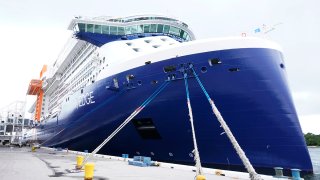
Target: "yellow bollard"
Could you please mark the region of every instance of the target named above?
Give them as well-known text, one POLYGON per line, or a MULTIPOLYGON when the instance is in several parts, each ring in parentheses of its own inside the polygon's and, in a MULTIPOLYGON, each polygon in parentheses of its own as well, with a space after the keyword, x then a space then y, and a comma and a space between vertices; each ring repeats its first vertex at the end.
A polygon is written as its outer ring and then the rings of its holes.
POLYGON ((77 170, 78 168, 78 170, 82 168, 83 161, 84 157, 82 156, 77 156, 76 161, 77 161, 76 168, 77 170))
POLYGON ((36 150, 35 146, 32 146, 32 152, 35 152, 36 150))
POLYGON ((223 174, 221 170, 216 170, 215 173, 215 175, 221 176, 223 174))
POLYGON ((85 178, 83 179, 88 180, 93 180, 94 168, 94 163, 86 163, 85 166, 85 178))
POLYGON ((206 177, 202 175, 197 175, 196 178, 196 180, 206 180, 206 177))

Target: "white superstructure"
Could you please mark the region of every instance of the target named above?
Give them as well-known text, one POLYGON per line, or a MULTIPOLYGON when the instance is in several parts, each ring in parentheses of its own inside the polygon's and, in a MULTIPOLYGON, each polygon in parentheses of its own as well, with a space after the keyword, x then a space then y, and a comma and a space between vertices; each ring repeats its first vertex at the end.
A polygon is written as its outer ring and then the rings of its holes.
POLYGON ((69 30, 73 30, 73 34, 69 39, 65 46, 56 60, 52 65, 44 66, 40 74, 40 80, 34 80, 30 84, 27 94, 39 96, 30 111, 34 113, 35 119, 39 121, 51 117, 55 117, 61 110, 63 101, 68 102, 70 95, 88 85, 95 82, 102 71, 105 75, 118 71, 114 67, 130 59, 168 47, 177 44, 195 39, 194 34, 188 29, 188 25, 180 21, 163 16, 155 15, 143 15, 139 16, 133 16, 120 18, 108 17, 98 17, 94 18, 78 17, 72 20, 68 28, 69 30), (119 41, 113 39, 101 47, 104 53, 103 58, 99 53, 99 45, 82 40, 76 36, 82 33, 93 36, 98 35, 105 37, 118 37, 119 41))

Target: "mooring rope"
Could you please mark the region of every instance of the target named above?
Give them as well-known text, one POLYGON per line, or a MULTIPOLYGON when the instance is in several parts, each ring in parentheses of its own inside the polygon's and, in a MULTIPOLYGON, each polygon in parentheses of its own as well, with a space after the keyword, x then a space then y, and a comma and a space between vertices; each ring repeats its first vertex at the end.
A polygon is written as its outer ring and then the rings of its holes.
POLYGON ((82 167, 89 159, 89 158, 96 154, 99 150, 113 138, 120 130, 124 127, 137 115, 156 97, 170 82, 171 81, 165 81, 161 86, 157 88, 155 92, 146 99, 131 115, 114 131, 93 151, 85 157, 85 159, 83 162, 82 167))
POLYGON ((190 122, 192 130, 192 134, 194 147, 194 153, 195 157, 194 158, 196 164, 197 172, 196 170, 197 175, 202 175, 203 173, 201 165, 200 155, 199 154, 196 138, 194 125, 193 120, 193 115, 191 105, 189 94, 189 89, 187 79, 187 74, 184 74, 185 88, 186 90, 187 104, 189 112, 190 122))
POLYGON ((197 81, 208 100, 212 108, 213 113, 214 113, 218 120, 228 137, 236 151, 243 163, 245 167, 249 173, 251 179, 254 180, 262 180, 261 176, 255 172, 255 170, 251 164, 245 153, 240 146, 237 141, 230 129, 224 120, 221 114, 214 103, 214 102, 210 97, 199 78, 192 66, 191 69, 197 81))

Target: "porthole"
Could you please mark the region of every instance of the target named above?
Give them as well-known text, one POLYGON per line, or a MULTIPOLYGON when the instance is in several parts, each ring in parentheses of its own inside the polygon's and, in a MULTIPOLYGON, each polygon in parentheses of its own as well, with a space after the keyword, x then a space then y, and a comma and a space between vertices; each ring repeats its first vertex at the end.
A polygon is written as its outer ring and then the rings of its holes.
POLYGON ((165 73, 176 71, 176 66, 172 65, 168 65, 170 66, 165 66, 163 69, 165 73))
POLYGON ((173 153, 169 152, 169 156, 172 157, 173 157, 173 153))
POLYGON ((138 85, 142 85, 142 81, 140 80, 138 81, 137 82, 138 85))
POLYGON ((189 153, 189 157, 194 157, 193 153, 189 153))
POLYGON ((220 59, 216 58, 212 58, 208 60, 210 66, 217 65, 222 63, 220 59))
POLYGON ((153 157, 155 155, 154 152, 150 152, 150 153, 153 157))
POLYGON ((236 72, 240 71, 240 68, 230 68, 229 71, 232 72, 236 72))
POLYGON ((158 83, 158 81, 157 80, 153 80, 152 82, 151 80, 151 84, 153 84, 153 85, 158 83))
POLYGON ((201 66, 201 71, 202 73, 206 73, 207 71, 207 67, 203 66, 202 68, 201 66))
POLYGON ((136 154, 139 155, 140 155, 140 152, 137 151, 136 154))
POLYGON ((281 62, 280 67, 284 69, 285 67, 283 63, 282 64, 281 62))

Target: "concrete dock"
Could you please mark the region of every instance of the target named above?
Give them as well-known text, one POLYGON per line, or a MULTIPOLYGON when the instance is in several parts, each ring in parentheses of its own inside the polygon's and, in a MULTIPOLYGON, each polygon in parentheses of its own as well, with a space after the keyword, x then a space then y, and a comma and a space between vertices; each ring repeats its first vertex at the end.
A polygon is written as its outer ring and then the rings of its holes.
MULTIPOLYGON (((54 150, 55 149, 43 148, 37 149, 36 152, 32 152, 30 147, 19 148, 17 147, 8 147, 0 146, 0 179, 8 179, 23 180, 30 179, 34 180, 57 179, 84 179, 84 171, 75 171, 76 160, 76 156, 80 154, 85 155, 85 153, 64 150, 60 151, 54 150)), ((186 179, 194 180, 196 175, 194 171, 195 168, 191 166, 178 165, 166 163, 160 163, 160 167, 156 167, 152 166, 148 167, 140 167, 128 165, 127 159, 124 159, 120 157, 101 155, 97 155, 89 160, 95 164, 94 179, 105 180, 174 180, 179 179, 188 180, 186 179)), ((204 174, 208 180, 219 180, 242 179, 249 179, 249 175, 246 173, 227 171, 221 171, 225 176, 216 175, 216 170, 212 169, 204 168, 204 174)), ((263 176, 263 179, 276 179, 270 176, 263 176)))

